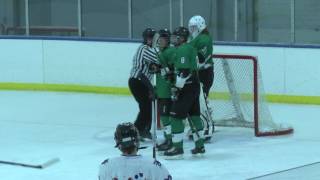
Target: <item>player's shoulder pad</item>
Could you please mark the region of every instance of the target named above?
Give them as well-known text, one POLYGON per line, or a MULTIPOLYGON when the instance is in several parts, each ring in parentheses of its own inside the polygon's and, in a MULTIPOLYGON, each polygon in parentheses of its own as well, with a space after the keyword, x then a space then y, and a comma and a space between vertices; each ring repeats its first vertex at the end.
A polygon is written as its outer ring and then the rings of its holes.
POLYGON ((101 164, 103 165, 108 163, 109 161, 109 159, 104 160, 101 164))
POLYGON ((159 167, 163 166, 162 165, 159 161, 155 160, 154 160, 153 164, 159 167))

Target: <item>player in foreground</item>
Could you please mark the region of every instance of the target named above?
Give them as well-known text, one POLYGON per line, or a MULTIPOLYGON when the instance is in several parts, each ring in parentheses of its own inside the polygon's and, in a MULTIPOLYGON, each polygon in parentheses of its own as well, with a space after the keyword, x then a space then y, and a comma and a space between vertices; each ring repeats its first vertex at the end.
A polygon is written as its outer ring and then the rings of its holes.
POLYGON ((123 123, 118 125, 115 132, 114 137, 116 143, 116 147, 122 152, 122 156, 104 160, 100 166, 99 176, 99 180, 127 180, 131 179, 142 180, 148 179, 153 180, 171 180, 172 178, 165 166, 158 161, 154 159, 145 157, 137 154, 139 147, 139 134, 137 129, 132 123, 128 122, 129 123, 123 123))

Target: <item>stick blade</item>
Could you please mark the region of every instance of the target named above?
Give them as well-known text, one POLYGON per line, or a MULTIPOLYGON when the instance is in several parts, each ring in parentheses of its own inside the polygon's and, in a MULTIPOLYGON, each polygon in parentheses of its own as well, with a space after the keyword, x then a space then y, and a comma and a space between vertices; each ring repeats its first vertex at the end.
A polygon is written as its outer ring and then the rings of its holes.
POLYGON ((56 163, 60 161, 60 159, 58 158, 54 158, 50 160, 49 160, 46 162, 40 165, 40 168, 43 169, 56 163))
POLYGON ((58 158, 53 158, 41 164, 34 164, 22 163, 18 162, 6 161, 0 161, 1 164, 13 165, 14 166, 19 166, 38 169, 43 169, 56 163, 60 161, 60 159, 58 158))

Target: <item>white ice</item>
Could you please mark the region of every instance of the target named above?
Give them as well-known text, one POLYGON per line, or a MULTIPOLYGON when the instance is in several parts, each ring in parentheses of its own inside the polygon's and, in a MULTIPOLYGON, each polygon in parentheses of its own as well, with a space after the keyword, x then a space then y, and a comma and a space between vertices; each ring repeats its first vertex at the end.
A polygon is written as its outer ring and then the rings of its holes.
MULTIPOLYGON (((39 92, 25 91, 0 91, 0 160, 12 161, 38 164, 55 157, 60 158, 60 162, 41 170, 0 164, 0 180, 92 180, 97 178, 99 164, 105 159, 119 155, 119 151, 114 147, 113 132, 118 123, 128 121, 134 121, 137 111, 137 105, 132 97, 75 93, 39 92)), ((218 128, 212 143, 206 145, 207 151, 204 158, 193 158, 188 151, 194 146, 192 142, 185 140, 185 158, 181 160, 164 160, 162 156, 157 157, 169 170, 174 179, 189 180, 193 179, 223 180, 244 179, 320 161, 320 133, 319 128, 320 106, 300 105, 289 105, 271 104, 270 107, 274 120, 290 123, 295 131, 293 135, 274 137, 254 137, 252 129, 240 128, 218 128)), ((152 156, 152 143, 146 143, 149 148, 139 151, 146 156, 152 156)))

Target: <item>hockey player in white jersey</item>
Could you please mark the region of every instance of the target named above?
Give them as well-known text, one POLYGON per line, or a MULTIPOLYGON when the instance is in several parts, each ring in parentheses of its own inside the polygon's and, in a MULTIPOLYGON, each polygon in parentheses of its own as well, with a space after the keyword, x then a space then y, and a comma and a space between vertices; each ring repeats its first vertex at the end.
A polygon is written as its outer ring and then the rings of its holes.
POLYGON ((172 178, 167 169, 158 161, 154 159, 145 157, 137 154, 139 147, 138 130, 133 124, 129 122, 130 123, 123 123, 118 125, 115 132, 114 137, 116 142, 116 146, 123 154, 119 157, 107 159, 101 163, 100 168, 99 176, 99 180, 171 180, 172 178))

